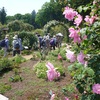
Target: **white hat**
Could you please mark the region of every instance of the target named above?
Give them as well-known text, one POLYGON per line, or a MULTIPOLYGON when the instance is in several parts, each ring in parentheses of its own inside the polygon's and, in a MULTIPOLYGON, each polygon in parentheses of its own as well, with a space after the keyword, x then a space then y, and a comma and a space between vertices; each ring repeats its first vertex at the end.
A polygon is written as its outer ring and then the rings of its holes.
POLYGON ((57 36, 54 35, 53 37, 55 38, 57 36))
POLYGON ((14 39, 18 39, 18 35, 16 35, 12 38, 14 39))
POLYGON ((6 35, 5 38, 8 38, 9 36, 10 35, 6 35))
POLYGON ((57 36, 61 36, 62 37, 63 36, 62 33, 58 33, 57 36))

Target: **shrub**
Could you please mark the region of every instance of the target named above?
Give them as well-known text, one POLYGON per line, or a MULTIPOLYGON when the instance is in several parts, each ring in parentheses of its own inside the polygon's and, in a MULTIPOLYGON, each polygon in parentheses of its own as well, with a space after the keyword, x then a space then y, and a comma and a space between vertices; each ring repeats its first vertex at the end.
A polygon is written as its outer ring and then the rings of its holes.
POLYGON ((0 59, 0 71, 1 71, 7 68, 7 69, 11 69, 13 65, 12 62, 12 61, 7 58, 2 58, 4 59, 0 59))
POLYGON ((17 55, 15 56, 11 59, 14 63, 19 64, 26 61, 27 60, 20 55, 17 55))

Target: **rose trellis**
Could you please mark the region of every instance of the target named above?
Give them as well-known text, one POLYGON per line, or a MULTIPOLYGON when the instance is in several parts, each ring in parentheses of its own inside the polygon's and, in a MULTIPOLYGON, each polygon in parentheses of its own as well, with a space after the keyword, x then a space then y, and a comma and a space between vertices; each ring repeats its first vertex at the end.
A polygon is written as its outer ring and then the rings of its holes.
POLYGON ((67 41, 69 41, 69 36, 68 38, 69 33, 68 30, 68 26, 66 25, 62 22, 56 21, 57 20, 54 20, 50 21, 45 25, 43 29, 44 33, 44 34, 49 33, 50 28, 56 26, 56 25, 60 25, 63 26, 66 31, 67 41))

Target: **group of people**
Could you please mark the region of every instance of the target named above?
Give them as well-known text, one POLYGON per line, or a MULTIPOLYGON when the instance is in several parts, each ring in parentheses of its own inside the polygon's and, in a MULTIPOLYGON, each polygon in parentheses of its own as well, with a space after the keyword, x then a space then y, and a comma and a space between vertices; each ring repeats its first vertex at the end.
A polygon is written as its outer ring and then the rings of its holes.
POLYGON ((60 47, 61 46, 62 38, 63 40, 63 35, 57 34, 52 36, 54 37, 51 37, 50 34, 50 33, 47 34, 43 36, 42 36, 39 34, 37 35, 39 47, 41 50, 43 47, 51 50, 53 49, 54 51, 56 47, 60 47))
MULTIPOLYGON (((60 33, 57 34, 51 37, 49 32, 48 34, 47 34, 43 36, 39 35, 41 34, 36 34, 38 40, 38 44, 37 44, 40 50, 42 49, 43 51, 43 49, 45 50, 49 49, 47 50, 55 50, 56 47, 60 47, 61 46, 62 38, 63 40, 63 35, 60 33)), ((13 51, 12 55, 15 56, 16 54, 20 54, 23 49, 21 38, 18 37, 20 36, 16 35, 13 37, 12 46, 12 51, 13 51)), ((10 36, 6 35, 4 41, 3 39, 1 43, 0 41, 0 45, 4 50, 4 57, 7 56, 7 52, 9 49, 9 37, 10 36)))
MULTIPOLYGON (((21 38, 18 37, 18 35, 16 35, 13 37, 12 46, 12 51, 13 51, 12 55, 15 56, 16 54, 20 54, 22 49, 23 49, 22 44, 21 38)), ((9 49, 9 35, 6 35, 4 41, 3 39, 0 43, 0 45, 4 51, 4 57, 7 56, 7 52, 9 49)))

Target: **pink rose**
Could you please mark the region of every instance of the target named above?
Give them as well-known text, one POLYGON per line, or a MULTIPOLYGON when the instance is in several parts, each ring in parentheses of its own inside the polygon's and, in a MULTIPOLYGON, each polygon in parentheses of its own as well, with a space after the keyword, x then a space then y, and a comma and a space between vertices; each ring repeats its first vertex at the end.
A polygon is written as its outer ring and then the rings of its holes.
POLYGON ((67 50, 66 56, 68 60, 69 58, 70 62, 75 62, 76 61, 76 57, 74 53, 75 52, 73 52, 69 50, 67 50))
POLYGON ((76 10, 75 12, 71 7, 70 9, 67 5, 67 7, 65 7, 65 9, 63 13, 65 16, 65 18, 69 20, 70 21, 74 19, 74 18, 77 14, 76 10))
POLYGON ((50 69, 54 69, 54 67, 52 63, 48 62, 46 65, 47 68, 50 69))
POLYGON ((83 63, 81 64, 85 64, 85 59, 84 61, 85 56, 81 51, 80 53, 77 57, 78 62, 83 63))
POLYGON ((56 70, 53 65, 53 63, 52 65, 49 61, 46 65, 48 69, 47 72, 47 76, 49 81, 52 81, 57 78, 60 77, 60 73, 57 71, 56 70))
POLYGON ((90 16, 86 16, 84 20, 90 25, 92 25, 97 17, 98 16, 92 16, 90 19, 90 16))
POLYGON ((94 84, 92 88, 93 92, 97 94, 100 94, 100 84, 94 84))
POLYGON ((78 14, 76 19, 74 21, 74 25, 75 23, 78 27, 81 23, 82 21, 82 16, 79 14, 78 14))
POLYGON ((74 43, 79 42, 77 43, 81 43, 81 39, 79 35, 78 36, 78 32, 81 30, 76 30, 73 28, 69 28, 70 35, 68 36, 74 39, 74 43))
POLYGON ((65 100, 69 100, 69 98, 67 97, 65 97, 65 100))

